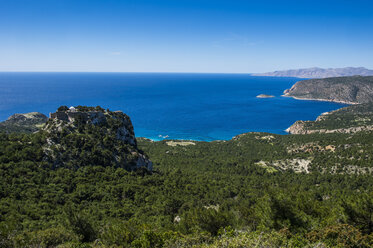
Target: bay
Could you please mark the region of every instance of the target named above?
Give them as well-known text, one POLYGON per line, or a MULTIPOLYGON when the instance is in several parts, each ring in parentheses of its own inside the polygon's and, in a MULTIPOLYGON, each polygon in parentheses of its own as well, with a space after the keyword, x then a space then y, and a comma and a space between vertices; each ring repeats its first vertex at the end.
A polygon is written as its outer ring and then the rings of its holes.
POLYGON ((284 90, 289 88, 301 78, 254 77, 246 74, 140 73, 24 73, 1 72, 0 77, 0 120, 4 120, 14 113, 41 112, 47 115, 62 105, 73 106, 81 105, 98 106, 112 110, 121 110, 130 116, 134 126, 136 136, 149 138, 154 140, 169 139, 180 139, 209 141, 214 140, 227 140, 238 134, 249 132, 266 132, 280 134, 286 134, 284 130, 297 120, 313 120, 322 113, 340 108, 347 105, 337 103, 314 101, 303 101, 281 96, 284 90), (260 94, 274 95, 274 98, 255 98, 260 94))

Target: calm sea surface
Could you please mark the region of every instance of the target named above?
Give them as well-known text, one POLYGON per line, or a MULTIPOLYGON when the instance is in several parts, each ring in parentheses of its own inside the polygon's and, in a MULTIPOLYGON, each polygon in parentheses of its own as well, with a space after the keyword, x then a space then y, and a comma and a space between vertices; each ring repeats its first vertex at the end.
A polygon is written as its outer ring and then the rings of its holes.
POLYGON ((256 77, 244 74, 175 74, 153 73, 0 73, 0 120, 4 120, 12 114, 36 111, 46 114, 53 112, 61 105, 74 106, 78 105, 99 106, 113 110, 121 110, 131 117, 137 137, 145 137, 158 140, 166 136, 170 139, 216 140, 229 139, 236 135, 247 132, 255 131, 285 134, 284 130, 297 120, 313 120, 321 113, 341 108, 346 105, 326 102, 296 100, 291 98, 281 97, 283 91, 291 86, 300 79, 294 78, 256 77), (275 95, 275 98, 260 99, 255 97, 259 94, 266 94, 275 95))

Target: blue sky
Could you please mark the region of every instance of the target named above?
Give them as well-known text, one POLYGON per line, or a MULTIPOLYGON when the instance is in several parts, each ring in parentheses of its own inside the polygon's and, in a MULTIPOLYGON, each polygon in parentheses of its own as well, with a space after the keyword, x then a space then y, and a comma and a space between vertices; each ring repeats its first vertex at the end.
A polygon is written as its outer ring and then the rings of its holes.
POLYGON ((261 72, 294 68, 362 66, 373 69, 373 2, 358 0, 352 1, 310 1, 284 1, 197 0, 161 0, 157 1, 134 0, 0 0, 0 71, 66 71, 149 72, 203 72, 240 73, 261 72))

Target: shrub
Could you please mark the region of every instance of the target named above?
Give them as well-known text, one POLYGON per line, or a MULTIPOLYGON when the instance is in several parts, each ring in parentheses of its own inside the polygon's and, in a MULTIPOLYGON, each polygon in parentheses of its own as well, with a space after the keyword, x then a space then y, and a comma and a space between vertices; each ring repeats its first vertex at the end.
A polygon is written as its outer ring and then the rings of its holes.
POLYGON ((140 233, 140 231, 136 224, 131 222, 119 222, 113 224, 107 225, 104 227, 100 235, 100 238, 103 244, 111 247, 112 246, 114 245, 123 246, 127 245, 128 246, 137 238, 140 233))
POLYGON ((70 109, 66 106, 61 106, 56 110, 60 112, 65 112, 69 110, 70 109))
POLYGON ((216 210, 212 208, 206 209, 208 208, 200 208, 198 209, 194 209, 188 212, 181 218, 180 227, 183 232, 186 233, 190 232, 191 230, 198 231, 205 231, 215 236, 217 235, 219 230, 226 227, 233 225, 233 221, 234 219, 233 215, 228 212, 220 211, 216 210))
POLYGON ((364 235, 356 228, 347 224, 338 224, 336 225, 328 226, 321 230, 312 232, 307 235, 311 242, 322 241, 330 247, 347 247, 345 248, 352 247, 371 247, 373 242, 373 236, 364 235))

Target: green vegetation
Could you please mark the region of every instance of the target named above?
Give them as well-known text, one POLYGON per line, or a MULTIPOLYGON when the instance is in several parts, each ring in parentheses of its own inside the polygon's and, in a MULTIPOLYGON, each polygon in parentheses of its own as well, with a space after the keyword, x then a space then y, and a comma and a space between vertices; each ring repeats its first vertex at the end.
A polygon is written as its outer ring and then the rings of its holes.
POLYGON ((321 117, 320 121, 310 122, 305 122, 305 126, 308 130, 327 129, 325 130, 341 129, 345 129, 353 127, 364 127, 373 125, 373 103, 368 103, 366 104, 362 104, 354 105, 337 110, 330 113, 321 117))
MULTIPOLYGON (((105 111, 102 107, 98 106, 94 107, 87 106, 83 106, 79 105, 80 106, 76 106, 75 109, 76 111, 83 112, 95 111, 104 113, 105 111)), ((57 111, 62 112, 70 111, 68 110, 70 109, 66 106, 60 106, 57 110, 57 111)))
POLYGON ((293 124, 288 130, 291 134, 299 134, 322 133, 353 133, 363 131, 373 131, 373 103, 368 103, 364 104, 353 105, 334 111, 324 114, 318 117, 316 121, 298 121, 293 124))
POLYGON ((290 96, 303 99, 315 99, 331 101, 353 103, 367 103, 373 101, 373 76, 352 76, 348 77, 338 77, 319 79, 313 79, 300 81, 293 85, 291 89, 285 90, 284 94, 287 96, 290 96))
POLYGON ((36 112, 30 112, 32 113, 22 114, 15 114, 9 117, 8 120, 4 121, 5 122, 0 122, 0 132, 12 133, 16 132, 17 133, 30 133, 38 131, 44 125, 48 118, 43 114, 36 112))
MULTIPOLYGON (((153 160, 155 169, 153 173, 141 169, 131 173, 119 167, 97 165, 93 163, 81 164, 74 169, 62 167, 52 169, 53 165, 43 160, 44 137, 42 133, 26 135, 0 135, 1 214, 0 235, 2 247, 49 247, 62 244, 66 247, 177 247, 219 247, 226 243, 231 247, 254 246, 258 244, 269 247, 298 247, 321 242, 328 246, 351 247, 370 247, 372 240, 373 179, 370 174, 347 174, 342 165, 338 173, 320 173, 321 168, 332 168, 336 163, 346 161, 338 156, 353 154, 355 149, 366 149, 359 157, 346 159, 360 168, 369 167, 372 161, 358 159, 373 154, 373 134, 336 135, 279 136, 269 139, 267 134, 246 134, 227 142, 198 142, 189 146, 170 146, 165 142, 153 142, 139 138, 139 145, 153 160), (314 156, 311 173, 295 173, 291 170, 277 170, 270 173, 256 164, 259 160, 274 161, 279 159, 314 156), (315 151, 300 147, 312 141, 322 147, 331 144, 338 148, 334 151, 315 151), (345 150, 346 139, 351 148, 345 150)), ((322 149, 316 146, 312 149, 322 149)))
POLYGON ((109 144, 119 144, 114 140, 105 141, 105 131, 117 129, 114 122, 112 127, 109 119, 108 123, 97 126, 89 124, 76 123, 71 131, 58 131, 50 129, 31 134, 0 134, 0 247, 210 247, 373 247, 373 132, 360 132, 348 134, 277 135, 262 133, 251 133, 240 135, 228 141, 200 142, 174 142, 166 141, 154 142, 143 138, 137 139, 137 147, 150 157, 154 165, 152 173, 143 167, 130 172, 112 161, 111 156, 113 148, 109 144), (47 140, 52 138, 62 147, 59 155, 69 162, 56 166, 55 161, 46 154, 47 140))

